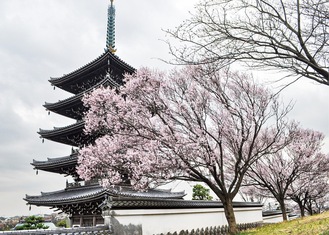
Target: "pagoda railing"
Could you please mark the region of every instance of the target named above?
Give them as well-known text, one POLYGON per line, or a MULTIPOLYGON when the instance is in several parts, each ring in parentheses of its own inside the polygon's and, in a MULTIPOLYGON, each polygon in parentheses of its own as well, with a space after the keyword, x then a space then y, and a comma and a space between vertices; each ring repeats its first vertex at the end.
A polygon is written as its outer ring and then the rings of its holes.
POLYGON ((96 226, 94 227, 88 227, 68 228, 47 229, 27 230, 23 230, 7 231, 1 232, 0 230, 0 235, 51 235, 76 235, 83 234, 88 235, 86 234, 100 235, 104 235, 113 234, 113 231, 111 227, 107 226, 96 226))

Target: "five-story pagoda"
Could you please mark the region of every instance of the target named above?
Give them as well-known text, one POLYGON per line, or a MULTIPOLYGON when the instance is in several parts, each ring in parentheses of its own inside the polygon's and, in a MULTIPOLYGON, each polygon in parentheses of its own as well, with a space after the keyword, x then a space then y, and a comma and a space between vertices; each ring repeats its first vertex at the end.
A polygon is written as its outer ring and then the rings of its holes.
POLYGON ((61 77, 49 79, 51 85, 59 88, 74 95, 70 98, 54 103, 45 103, 44 107, 49 111, 77 120, 74 124, 68 126, 55 128, 51 130, 46 130, 40 129, 39 133, 41 138, 50 140, 71 146, 77 149, 67 156, 58 158, 49 158, 44 161, 33 160, 32 164, 36 170, 41 170, 70 176, 74 179, 74 183, 66 183, 65 189, 53 192, 41 193, 41 195, 34 196, 26 195, 25 199, 29 205, 44 206, 64 212, 70 216, 71 221, 71 225, 88 226, 92 226, 105 223, 102 214, 102 202, 107 198, 112 197, 112 209, 130 209, 176 207, 183 206, 181 203, 185 192, 172 193, 171 191, 157 190, 151 190, 142 193, 134 191, 128 186, 123 185, 119 188, 107 189, 103 188, 98 184, 97 179, 89 182, 85 182, 81 180, 76 172, 77 161, 79 148, 92 143, 99 136, 95 135, 86 135, 84 132, 84 126, 83 115, 86 110, 81 100, 85 93, 102 86, 119 87, 123 82, 123 77, 125 73, 132 73, 136 70, 115 55, 115 9, 113 4, 113 0, 110 0, 108 11, 107 36, 105 52, 93 61, 74 71, 61 77))

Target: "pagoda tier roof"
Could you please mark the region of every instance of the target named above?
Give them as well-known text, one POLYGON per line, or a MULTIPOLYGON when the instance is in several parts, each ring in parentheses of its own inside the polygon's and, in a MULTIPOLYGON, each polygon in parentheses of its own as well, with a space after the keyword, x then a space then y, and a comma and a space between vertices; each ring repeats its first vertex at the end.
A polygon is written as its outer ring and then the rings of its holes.
POLYGON ((79 177, 77 173, 76 174, 76 169, 78 157, 78 153, 76 152, 75 152, 71 154, 71 155, 63 157, 53 158, 47 158, 47 160, 43 161, 34 160, 34 158, 31 164, 36 170, 40 170, 54 173, 65 174, 66 176, 71 175, 74 179, 79 179, 79 177))
MULTIPOLYGON (((97 213, 101 213, 99 208, 105 198, 112 197, 111 205, 113 210, 120 209, 166 209, 164 208, 173 209, 178 208, 182 209, 195 208, 223 208, 223 203, 216 201, 186 200, 182 199, 185 194, 184 192, 172 192, 169 190, 150 190, 146 192, 138 192, 126 187, 121 188, 121 190, 117 189, 105 189, 98 185, 91 186, 86 186, 74 188, 67 188, 58 192, 43 193, 39 196, 28 196, 27 194, 25 199, 28 204, 39 206, 46 206, 59 209, 68 212, 72 214, 76 213, 80 213, 87 210, 97 210, 97 213), (87 209, 88 206, 94 209, 87 209), (75 208, 79 208, 79 210, 75 210, 75 208)), ((261 203, 239 202, 233 202, 233 207, 262 207, 261 203)))
POLYGON ((93 86, 97 83, 109 72, 114 79, 117 83, 122 84, 122 80, 125 73, 132 73, 136 70, 126 63, 117 56, 107 50, 107 51, 97 58, 91 62, 80 68, 70 73, 57 78, 52 78, 49 80, 52 85, 72 93, 77 94, 93 86))
POLYGON ((108 73, 100 82, 91 87, 85 91, 81 92, 78 94, 63 100, 61 100, 55 103, 48 103, 46 102, 43 106, 48 110, 59 114, 68 117, 78 120, 82 120, 84 113, 87 109, 83 104, 82 99, 84 95, 85 94, 92 91, 93 90, 102 86, 105 87, 111 86, 112 87, 119 87, 119 84, 112 79, 108 73))
POLYGON ((42 138, 69 145, 77 147, 80 147, 84 145, 87 145, 93 142, 98 136, 94 134, 95 135, 88 135, 84 133, 84 121, 79 120, 75 123, 71 125, 63 127, 54 127, 54 129, 50 130, 46 130, 40 129, 38 133, 39 135, 40 133, 40 138, 42 138))

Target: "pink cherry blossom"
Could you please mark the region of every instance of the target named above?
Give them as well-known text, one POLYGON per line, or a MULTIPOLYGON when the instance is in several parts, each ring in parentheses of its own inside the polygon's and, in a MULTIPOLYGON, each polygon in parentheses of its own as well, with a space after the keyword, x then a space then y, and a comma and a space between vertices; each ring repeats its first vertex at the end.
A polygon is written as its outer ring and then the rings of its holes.
POLYGON ((84 97, 83 102, 88 108, 85 118, 85 131, 90 134, 98 134, 102 136, 93 144, 84 148, 80 151, 78 172, 83 179, 99 178, 106 187, 129 182, 136 190, 145 190, 171 180, 202 181, 208 185, 223 203, 230 226, 234 226, 235 221, 232 204, 232 200, 238 192, 245 174, 254 162, 266 155, 278 152, 290 141, 292 131, 296 128, 296 124, 287 121, 286 116, 292 107, 283 107, 279 101, 270 91, 255 83, 250 75, 224 70, 211 70, 205 66, 188 66, 181 69, 165 73, 144 68, 139 69, 135 74, 125 75, 125 84, 116 90, 109 88, 101 88, 84 97))
MULTIPOLYGON (((247 174, 252 182, 257 185, 266 189, 269 190, 272 195, 278 202, 283 212, 283 219, 287 221, 287 216, 285 206, 285 200, 290 194, 290 198, 295 198, 296 203, 301 199, 302 195, 308 191, 311 185, 317 185, 316 182, 321 178, 322 185, 327 185, 326 181, 329 168, 329 156, 321 153, 321 148, 324 139, 324 135, 317 131, 307 129, 297 128, 291 134, 291 142, 284 148, 277 152, 258 159, 251 169, 247 174), (302 185, 305 183, 310 185, 302 185)), ((316 194, 316 190, 312 193, 316 194)))

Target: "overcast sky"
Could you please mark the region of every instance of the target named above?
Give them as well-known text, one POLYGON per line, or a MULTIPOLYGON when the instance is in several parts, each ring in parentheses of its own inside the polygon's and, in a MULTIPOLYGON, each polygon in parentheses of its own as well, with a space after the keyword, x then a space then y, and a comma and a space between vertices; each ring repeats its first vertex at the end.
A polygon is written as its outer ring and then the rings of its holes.
MULTIPOLYGON (((27 215, 49 212, 48 208, 39 208, 32 206, 31 212, 22 199, 26 194, 33 195, 39 195, 41 191, 45 192, 64 189, 66 178, 55 174, 39 171, 38 176, 30 164, 33 159, 44 160, 48 157, 60 157, 69 155, 71 147, 49 141, 42 142, 37 133, 38 129, 51 129, 55 126, 63 126, 74 123, 71 119, 63 118, 53 113, 49 115, 42 106, 45 101, 52 102, 69 97, 71 95, 58 89, 54 90, 48 81, 49 77, 59 77, 76 69, 93 60, 103 53, 106 41, 107 0, 30 0, 26 1, 18 0, 0 0, 0 7, 0 190, 0 216, 27 215)), ((146 66, 168 70, 169 66, 156 58, 169 59, 167 45, 162 41, 166 37, 162 29, 172 29, 189 16, 189 11, 193 11, 193 7, 197 0, 115 0, 116 10, 116 41, 117 55, 129 64, 136 68, 146 66)), ((291 118, 298 120, 303 127, 315 129, 323 132, 329 137, 329 87, 318 85, 308 81, 301 81, 287 88, 283 93, 283 98, 287 101, 294 99, 295 107, 291 114, 291 118)), ((327 136, 324 150, 329 153, 329 140, 327 136)))

